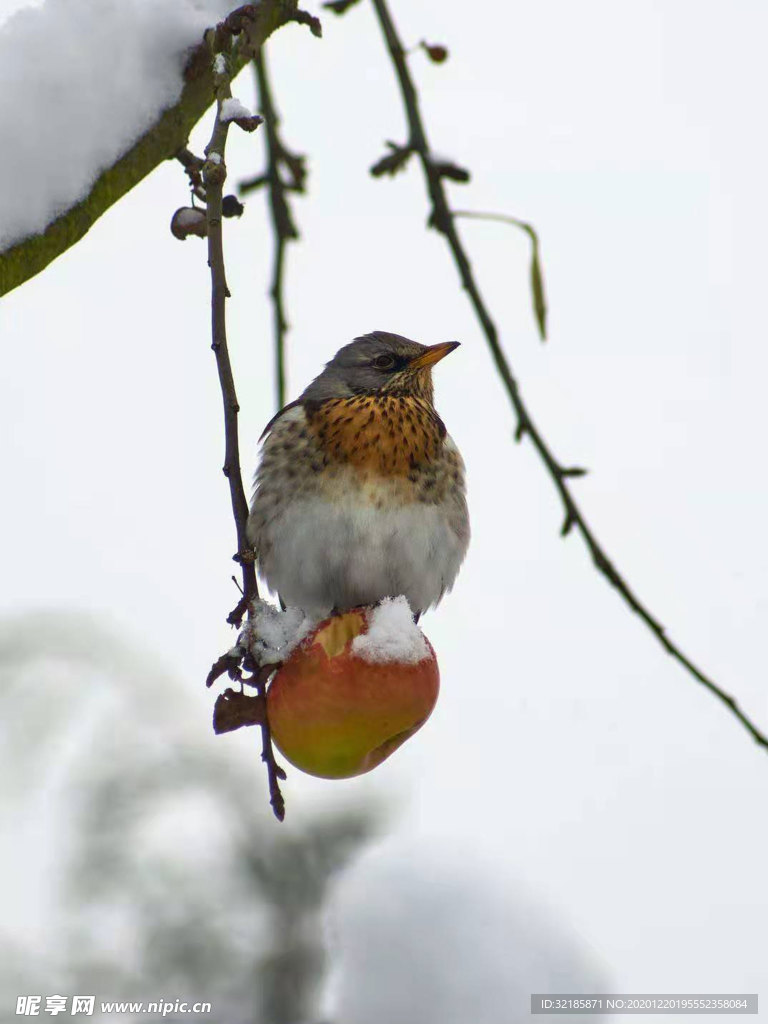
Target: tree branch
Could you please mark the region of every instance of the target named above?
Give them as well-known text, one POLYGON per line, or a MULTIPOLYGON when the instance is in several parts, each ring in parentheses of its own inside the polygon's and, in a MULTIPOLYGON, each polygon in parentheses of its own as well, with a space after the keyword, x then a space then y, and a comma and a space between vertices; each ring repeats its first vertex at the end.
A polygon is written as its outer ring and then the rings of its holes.
MULTIPOLYGON (((212 300, 211 305, 212 347, 215 354, 224 407, 225 437, 225 460, 223 470, 228 480, 238 545, 236 559, 241 565, 243 581, 243 597, 238 607, 247 606, 258 596, 255 565, 246 534, 248 507, 241 476, 237 417, 239 409, 227 344, 226 325, 226 300, 229 296, 223 255, 222 214, 223 187, 226 179, 225 148, 230 122, 223 115, 223 105, 231 96, 231 74, 227 54, 218 50, 215 33, 210 36, 214 86, 217 112, 211 138, 205 150, 206 157, 201 174, 207 202, 208 244, 208 261, 211 273, 212 300)), ((262 736, 262 758, 266 764, 271 805, 278 820, 283 820, 285 809, 278 779, 285 776, 274 757, 266 712, 259 723, 262 736)), ((209 674, 208 685, 225 670, 239 676, 239 658, 231 658, 229 664, 223 664, 225 659, 219 659, 209 674)), ((266 708, 266 680, 257 675, 255 682, 262 702, 266 708)), ((260 7, 254 5, 251 15, 256 26, 260 17, 260 7)))
POLYGON ((270 293, 273 305, 276 408, 281 409, 285 404, 286 381, 285 366, 285 336, 288 329, 283 297, 283 284, 286 242, 300 238, 295 224, 288 199, 288 191, 304 192, 306 177, 304 158, 290 152, 283 143, 278 130, 280 121, 273 99, 267 68, 266 55, 263 49, 254 61, 258 93, 258 105, 264 119, 266 133, 267 165, 265 173, 252 180, 241 183, 241 191, 246 192, 264 185, 268 185, 269 203, 274 241, 273 272, 270 293))
POLYGON ((468 257, 455 225, 454 216, 447 199, 439 166, 432 160, 418 101, 418 97, 408 66, 405 52, 385 0, 372 0, 391 58, 400 89, 410 132, 408 147, 418 154, 432 207, 430 225, 444 235, 458 270, 460 278, 486 338, 493 360, 517 417, 516 439, 528 436, 553 482, 563 504, 564 514, 563 535, 575 529, 581 536, 597 569, 618 592, 627 605, 638 615, 666 651, 695 679, 727 707, 760 746, 768 750, 768 738, 741 709, 734 698, 697 667, 667 635, 664 627, 639 599, 613 565, 597 539, 573 496, 568 481, 573 474, 559 464, 532 418, 521 396, 518 384, 500 344, 497 329, 481 294, 468 257))
MULTIPOLYGON (((44 269, 47 265, 82 238, 101 215, 160 164, 183 148, 192 129, 209 107, 213 90, 213 78, 206 44, 202 44, 193 50, 185 68, 183 89, 176 104, 161 113, 139 140, 98 177, 85 198, 75 203, 42 232, 22 239, 0 253, 0 296, 5 294, 44 269)), ((307 20, 297 7, 297 0, 262 0, 256 37, 236 42, 231 55, 231 72, 233 78, 252 57, 255 43, 260 44, 279 27, 291 21, 307 20)))
POLYGON ((229 294, 226 281, 223 252, 222 217, 223 184, 226 179, 224 152, 230 122, 220 117, 222 102, 231 96, 230 79, 227 56, 220 52, 214 55, 214 87, 218 110, 211 138, 205 150, 206 159, 202 169, 202 178, 206 193, 208 230, 208 262, 211 273, 212 301, 212 342, 223 399, 225 432, 225 457, 223 471, 228 480, 237 538, 237 552, 235 559, 241 566, 243 581, 243 600, 249 603, 257 594, 255 566, 246 537, 248 506, 241 477, 237 418, 239 409, 227 343, 225 302, 229 294))

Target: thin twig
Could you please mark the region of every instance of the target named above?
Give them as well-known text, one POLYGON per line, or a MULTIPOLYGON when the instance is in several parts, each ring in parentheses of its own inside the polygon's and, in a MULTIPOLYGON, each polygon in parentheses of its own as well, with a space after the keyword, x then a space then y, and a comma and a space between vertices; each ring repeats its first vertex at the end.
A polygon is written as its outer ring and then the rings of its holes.
MULTIPOLYGON (((223 101, 231 97, 230 72, 225 54, 218 51, 213 56, 215 97, 217 106, 217 113, 202 172, 207 202, 208 232, 208 261, 211 272, 212 300, 212 346, 215 354, 224 407, 225 433, 225 455, 224 472, 228 479, 237 535, 238 551, 235 557, 240 563, 243 580, 243 602, 258 597, 255 566, 246 537, 248 507, 241 477, 237 417, 239 409, 227 344, 226 327, 226 300, 228 296, 223 252, 222 219, 223 184, 226 179, 225 148, 229 124, 221 115, 223 101)), ((260 724, 262 736, 262 758, 266 762, 271 805, 278 820, 284 820, 284 804, 278 781, 284 774, 274 760, 268 721, 266 715, 260 724)), ((209 684, 225 670, 231 671, 230 666, 224 667, 220 658, 209 674, 209 684)), ((266 683, 260 677, 257 681, 259 696, 266 700, 266 683)))
POLYGON ((204 203, 206 201, 206 197, 202 179, 202 171, 204 160, 192 153, 186 145, 175 154, 176 158, 186 171, 190 184, 192 195, 204 203))
MULTIPOLYGON (((265 764, 267 769, 270 799, 274 814, 279 821, 283 821, 285 814, 285 804, 278 780, 285 780, 287 774, 276 761, 271 740, 271 734, 268 720, 265 713, 264 721, 261 723, 262 751, 261 757, 265 764)), ((257 673, 254 682, 259 697, 266 708, 267 681, 269 674, 265 676, 263 671, 257 673)), ((271 668, 270 665, 263 668, 271 668)))
POLYGON ((564 510, 563 535, 574 528, 582 537, 597 569, 618 592, 629 607, 640 617, 666 651, 693 677, 729 709, 760 746, 768 750, 768 738, 741 709, 734 698, 697 667, 667 635, 664 627, 638 598, 615 568, 595 536, 572 494, 567 480, 574 474, 556 460, 543 436, 536 426, 520 394, 519 387, 500 344, 496 326, 482 297, 469 260, 457 230, 444 188, 439 167, 432 162, 424 126, 419 109, 418 96, 408 67, 405 53, 385 0, 372 0, 393 64, 402 96, 410 132, 409 145, 419 155, 432 208, 430 224, 445 236, 464 287, 483 330, 494 362, 517 417, 516 439, 520 440, 527 434, 558 491, 564 510))
MULTIPOLYGON (((234 557, 241 567, 243 582, 243 594, 249 601, 258 596, 255 567, 246 536, 248 506, 241 476, 238 431, 238 418, 239 408, 228 349, 226 331, 226 300, 229 296, 224 265, 222 227, 222 209, 223 185, 226 178, 224 151, 230 122, 222 120, 217 113, 211 138, 205 150, 206 158, 202 172, 207 201, 208 235, 208 262, 211 273, 212 299, 212 348, 215 355, 224 408, 225 442, 225 456, 223 471, 228 480, 237 538, 237 553, 234 557)), ((219 110, 223 101, 231 96, 229 72, 224 54, 218 53, 213 60, 217 69, 214 74, 215 93, 219 110)))
POLYGON ((304 158, 287 151, 278 131, 280 121, 272 95, 264 49, 254 60, 258 91, 258 105, 264 119, 266 133, 267 171, 252 182, 240 185, 245 191, 263 184, 268 186, 269 202, 274 241, 273 273, 270 291, 273 308, 275 364, 275 386, 277 410, 285 405, 286 384, 285 363, 285 336, 289 326, 286 319, 283 296, 283 286, 286 242, 300 238, 288 201, 287 191, 304 192, 305 176, 304 158))

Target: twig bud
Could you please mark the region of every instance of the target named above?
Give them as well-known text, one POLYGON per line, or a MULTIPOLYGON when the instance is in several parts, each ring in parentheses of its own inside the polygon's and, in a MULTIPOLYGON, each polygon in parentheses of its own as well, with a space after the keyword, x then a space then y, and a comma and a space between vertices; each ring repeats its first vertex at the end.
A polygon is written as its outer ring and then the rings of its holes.
POLYGON ((323 7, 332 11, 338 15, 345 13, 348 9, 356 4, 359 0, 328 0, 322 4, 323 7))
POLYGON ((448 50, 444 45, 438 44, 429 44, 422 40, 419 45, 425 52, 433 63, 441 63, 445 62, 448 56, 448 50))
POLYGON ((234 194, 228 194, 222 198, 222 213, 224 217, 240 217, 244 211, 244 206, 234 194))
POLYGON ((457 164, 450 158, 434 154, 430 154, 429 161, 433 167, 441 177, 448 178, 457 182, 464 183, 470 181, 470 172, 466 169, 457 164))
POLYGON ((223 184, 227 176, 226 166, 220 153, 212 150, 206 154, 206 159, 202 171, 203 182, 206 186, 219 184, 223 184))
POLYGON ((222 123, 233 122, 246 132, 252 132, 264 121, 260 115, 255 115, 235 97, 227 97, 220 103, 219 118, 222 123))
POLYGON ((388 140, 387 144, 391 152, 378 160, 370 169, 371 176, 377 177, 386 174, 393 176, 404 168, 413 152, 413 148, 408 145, 404 146, 400 146, 388 140))

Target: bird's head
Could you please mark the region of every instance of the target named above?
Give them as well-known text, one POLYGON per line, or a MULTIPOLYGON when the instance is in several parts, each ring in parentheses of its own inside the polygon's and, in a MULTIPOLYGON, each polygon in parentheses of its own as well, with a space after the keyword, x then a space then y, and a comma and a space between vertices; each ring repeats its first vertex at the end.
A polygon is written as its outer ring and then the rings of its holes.
POLYGON ((321 401, 325 399, 358 395, 391 394, 420 397, 432 403, 433 398, 431 369, 438 361, 458 347, 459 342, 453 341, 427 346, 388 332, 376 331, 356 339, 339 350, 323 371, 309 386, 302 397, 306 399, 321 401))

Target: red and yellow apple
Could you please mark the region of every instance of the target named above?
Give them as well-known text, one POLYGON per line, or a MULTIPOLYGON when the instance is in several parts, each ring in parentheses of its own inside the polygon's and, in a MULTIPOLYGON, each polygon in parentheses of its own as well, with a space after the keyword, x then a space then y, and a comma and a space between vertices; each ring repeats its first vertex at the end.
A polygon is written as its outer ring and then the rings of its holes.
POLYGON ((288 761, 308 774, 331 779, 347 778, 362 774, 377 766, 422 726, 435 706, 439 690, 439 671, 434 651, 422 633, 416 638, 424 653, 418 661, 411 657, 371 660, 352 651, 354 639, 367 632, 376 609, 360 608, 325 620, 289 655, 276 674, 267 692, 267 714, 274 743, 288 761))

